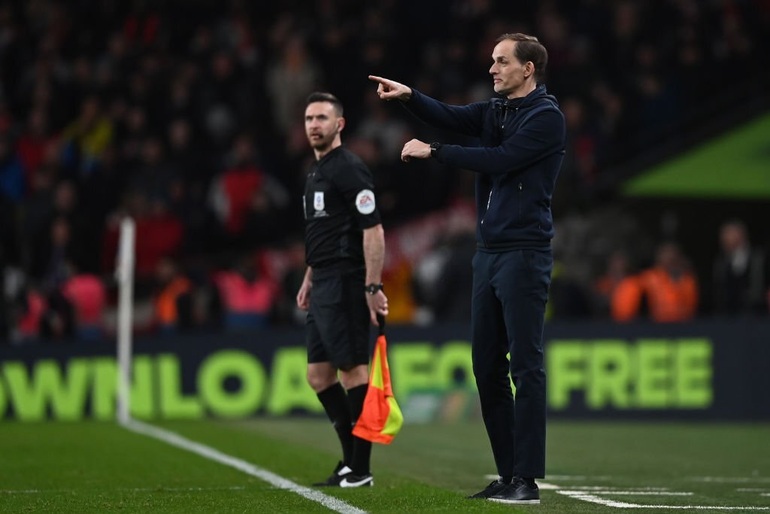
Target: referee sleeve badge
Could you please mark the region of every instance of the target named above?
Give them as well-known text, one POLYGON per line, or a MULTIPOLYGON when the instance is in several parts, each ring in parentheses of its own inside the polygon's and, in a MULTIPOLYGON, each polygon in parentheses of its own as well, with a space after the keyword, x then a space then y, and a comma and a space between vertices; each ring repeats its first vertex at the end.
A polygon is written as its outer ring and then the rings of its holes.
POLYGON ((362 214, 367 215, 372 213, 375 209, 375 197, 373 191, 366 189, 359 191, 356 197, 356 209, 362 214))

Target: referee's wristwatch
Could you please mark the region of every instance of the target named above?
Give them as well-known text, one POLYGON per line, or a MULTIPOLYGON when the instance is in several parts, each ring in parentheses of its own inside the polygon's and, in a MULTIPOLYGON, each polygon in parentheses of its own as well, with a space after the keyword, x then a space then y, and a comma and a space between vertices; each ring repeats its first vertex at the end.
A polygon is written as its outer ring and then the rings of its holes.
POLYGON ((434 142, 430 143, 430 156, 435 159, 437 151, 439 150, 442 145, 438 142, 434 142))
POLYGON ((383 290, 383 284, 381 283, 373 283, 365 285, 365 292, 371 295, 375 295, 378 292, 383 290))

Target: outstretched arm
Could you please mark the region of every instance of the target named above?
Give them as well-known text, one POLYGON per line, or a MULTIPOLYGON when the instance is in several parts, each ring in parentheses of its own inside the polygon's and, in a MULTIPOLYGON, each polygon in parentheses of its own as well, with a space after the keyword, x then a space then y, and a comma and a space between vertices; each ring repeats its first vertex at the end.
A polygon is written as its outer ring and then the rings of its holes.
POLYGON ((377 93, 379 98, 387 101, 395 99, 400 100, 408 110, 424 122, 439 128, 454 131, 474 137, 478 136, 482 127, 482 103, 477 103, 460 106, 447 104, 423 94, 401 83, 371 74, 368 78, 378 84, 377 93))

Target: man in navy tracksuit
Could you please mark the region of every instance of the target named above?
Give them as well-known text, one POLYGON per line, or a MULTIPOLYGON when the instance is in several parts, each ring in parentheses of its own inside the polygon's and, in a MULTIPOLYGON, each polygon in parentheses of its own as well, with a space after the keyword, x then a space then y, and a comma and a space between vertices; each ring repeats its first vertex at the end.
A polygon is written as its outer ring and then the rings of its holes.
POLYGON ((480 492, 471 496, 509 503, 539 503, 539 491, 534 479, 545 476, 546 388, 543 349, 543 323, 553 261, 550 239, 554 236, 551 200, 564 154, 566 133, 564 117, 555 98, 547 94, 545 86, 540 84, 547 64, 547 51, 535 37, 518 34, 505 34, 498 39, 492 55, 493 63, 490 69, 495 91, 502 97, 463 106, 447 105, 402 84, 382 77, 370 76, 378 85, 378 95, 383 100, 399 99, 414 114, 431 125, 479 138, 478 146, 468 147, 424 142, 414 139, 405 144, 401 155, 403 162, 413 158, 432 158, 475 172, 477 214, 477 251, 473 260, 472 337, 472 360, 484 419, 499 477, 480 492), (516 388, 515 401, 510 386, 509 372, 516 388))

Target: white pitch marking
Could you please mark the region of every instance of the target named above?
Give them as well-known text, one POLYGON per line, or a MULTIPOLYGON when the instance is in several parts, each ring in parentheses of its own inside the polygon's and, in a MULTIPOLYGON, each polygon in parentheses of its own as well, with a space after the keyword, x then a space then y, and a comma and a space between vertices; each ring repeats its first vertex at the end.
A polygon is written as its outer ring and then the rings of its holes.
POLYGON ((713 477, 706 476, 702 477, 690 477, 690 480, 701 482, 714 483, 770 483, 770 477, 713 477))
MULTIPOLYGON (((666 488, 647 487, 639 488, 619 488, 596 486, 576 486, 569 489, 563 489, 559 486, 550 482, 538 482, 539 487, 544 490, 553 490, 557 493, 573 498, 610 507, 634 509, 707 510, 718 510, 731 511, 735 510, 750 511, 768 511, 770 507, 758 506, 719 506, 697 505, 649 505, 617 501, 599 497, 598 494, 624 496, 692 496, 693 492, 678 492, 670 491, 666 488)), ((691 477, 692 480, 712 482, 766 482, 768 478, 716 477, 691 477)), ((555 479, 570 480, 605 480, 612 477, 602 476, 595 477, 575 475, 549 475, 549 480, 555 479)), ((765 489, 755 489, 754 491, 761 492, 760 496, 770 496, 770 492, 764 493, 765 489)), ((487 475, 488 478, 498 478, 498 475, 487 475)), ((738 489, 745 491, 752 491, 749 489, 738 489)))
MULTIPOLYGON (((568 489, 573 490, 596 492, 605 492, 609 493, 622 491, 637 492, 645 492, 649 491, 658 492, 670 491, 668 488, 656 487, 619 487, 597 486, 573 486, 568 489)), ((558 486, 554 486, 555 489, 565 489, 565 488, 558 486)))
MULTIPOLYGON (((208 491, 237 490, 245 490, 246 488, 242 486, 231 486, 227 487, 164 487, 142 488, 117 488, 118 491, 131 492, 181 492, 199 491, 204 492, 208 491)), ((74 489, 33 489, 11 490, 8 489, 4 490, 0 490, 1 494, 42 494, 65 493, 71 493, 77 491, 74 489)))
POLYGON ((548 480, 574 481, 599 480, 610 480, 615 477, 609 476, 596 476, 574 475, 548 475, 548 480))
POLYGON ((567 490, 556 490, 557 493, 573 498, 609 507, 635 509, 662 509, 685 510, 723 510, 730 511, 734 510, 751 511, 761 511, 770 510, 770 507, 716 506, 692 505, 652 505, 631 503, 605 499, 592 494, 588 494, 583 491, 567 490))
POLYGON ((250 463, 223 453, 215 449, 185 438, 173 432, 132 419, 120 423, 123 427, 134 432, 155 438, 174 446, 184 449, 208 459, 233 468, 247 474, 258 478, 277 488, 293 492, 309 500, 319 503, 331 510, 343 514, 366 514, 366 512, 351 505, 341 500, 324 494, 318 491, 302 486, 271 472, 258 467, 250 463))
POLYGON ((183 492, 200 491, 200 492, 224 490, 245 490, 246 488, 242 486, 231 486, 227 487, 165 487, 143 488, 138 488, 118 489, 123 491, 140 492, 178 492, 182 491, 183 492))
POLYGON ((598 490, 592 490, 591 494, 597 495, 600 494, 622 496, 691 496, 695 493, 689 492, 659 491, 622 490, 600 489, 598 490))
MULTIPOLYGON (((561 481, 575 481, 598 480, 610 480, 614 477, 610 476, 593 476, 571 475, 548 475, 547 478, 548 480, 561 481)), ((499 478, 499 475, 495 474, 488 474, 483 477, 488 480, 493 480, 499 478)), ((540 483, 538 480, 538 486, 540 483)))
POLYGON ((0 490, 0 493, 5 494, 34 494, 57 493, 62 493, 71 492, 71 490, 67 489, 38 490, 36 489, 26 489, 22 490, 0 490))

